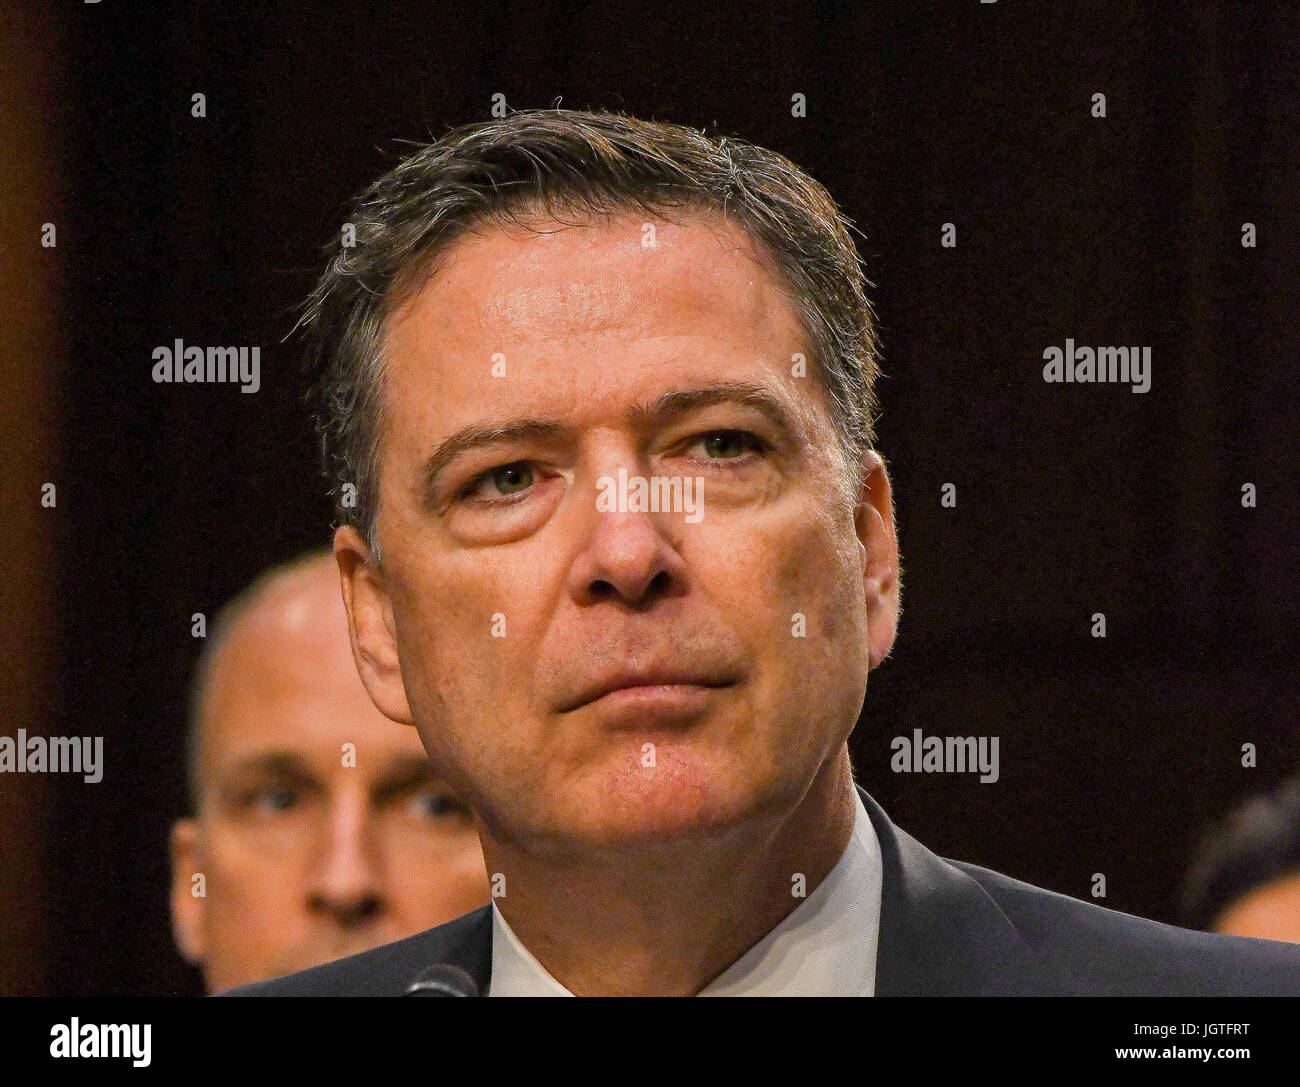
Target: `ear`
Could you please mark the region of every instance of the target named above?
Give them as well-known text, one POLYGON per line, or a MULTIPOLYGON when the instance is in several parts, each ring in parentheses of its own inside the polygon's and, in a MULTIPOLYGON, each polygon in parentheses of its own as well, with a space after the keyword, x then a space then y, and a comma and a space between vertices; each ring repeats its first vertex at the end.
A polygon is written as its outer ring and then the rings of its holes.
POLYGON ((173 938, 183 958, 192 965, 201 966, 206 956, 206 943, 204 933, 206 898, 192 894, 192 877, 203 868, 198 841, 199 829, 196 819, 183 819, 173 825, 170 837, 171 879, 170 903, 173 938))
POLYGON ((379 711, 396 722, 409 725, 413 722, 400 668, 392 606, 383 573, 371 560, 370 549, 357 531, 348 524, 337 528, 334 539, 334 553, 340 572, 342 593, 348 619, 352 652, 362 681, 379 711))
POLYGON ((860 460, 861 480, 855 507, 855 529, 860 544, 869 634, 869 670, 880 664, 891 651, 896 635, 901 607, 901 574, 891 488, 883 458, 878 452, 870 450, 860 460))

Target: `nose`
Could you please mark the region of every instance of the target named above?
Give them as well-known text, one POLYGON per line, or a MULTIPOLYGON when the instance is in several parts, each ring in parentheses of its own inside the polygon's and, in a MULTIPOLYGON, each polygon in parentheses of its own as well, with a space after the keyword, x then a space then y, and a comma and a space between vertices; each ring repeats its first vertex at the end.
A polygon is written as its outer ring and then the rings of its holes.
POLYGON ((643 609, 660 600, 685 592, 685 562, 668 534, 674 514, 627 509, 605 510, 598 508, 596 491, 589 494, 585 526, 586 538, 570 570, 570 592, 576 603, 586 605, 609 601, 619 602, 629 607, 643 609))
POLYGON ((359 792, 335 796, 331 805, 319 852, 309 884, 308 905, 312 913, 325 917, 344 928, 360 927, 378 918, 387 909, 382 887, 382 864, 371 820, 368 798, 359 792))

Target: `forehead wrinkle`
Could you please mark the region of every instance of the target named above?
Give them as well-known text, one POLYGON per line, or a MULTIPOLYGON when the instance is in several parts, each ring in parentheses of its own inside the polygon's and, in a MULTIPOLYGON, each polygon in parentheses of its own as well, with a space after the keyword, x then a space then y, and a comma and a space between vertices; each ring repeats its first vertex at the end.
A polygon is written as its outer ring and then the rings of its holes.
POLYGON ((521 286, 491 295, 483 303, 484 324, 496 328, 504 326, 528 338, 540 338, 540 333, 545 332, 545 338, 599 331, 620 320, 635 307, 635 295, 626 276, 606 276, 598 281, 578 280, 542 285, 521 286), (544 329, 538 323, 544 313, 547 325, 544 329))

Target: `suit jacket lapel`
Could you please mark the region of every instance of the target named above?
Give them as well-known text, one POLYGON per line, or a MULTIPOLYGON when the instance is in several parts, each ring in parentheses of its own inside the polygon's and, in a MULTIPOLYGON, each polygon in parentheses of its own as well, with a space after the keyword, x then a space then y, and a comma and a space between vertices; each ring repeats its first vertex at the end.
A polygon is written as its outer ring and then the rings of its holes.
POLYGON ((408 965, 408 973, 417 968, 443 963, 460 967, 474 979, 480 995, 487 995, 491 974, 492 928, 492 908, 489 904, 428 932, 426 938, 418 947, 418 962, 408 965))
POLYGON ((875 993, 879 996, 1029 995, 1039 990, 1039 977, 1033 951, 1006 915, 974 878, 936 855, 894 825, 866 792, 858 789, 880 842, 882 861, 882 898, 875 993))

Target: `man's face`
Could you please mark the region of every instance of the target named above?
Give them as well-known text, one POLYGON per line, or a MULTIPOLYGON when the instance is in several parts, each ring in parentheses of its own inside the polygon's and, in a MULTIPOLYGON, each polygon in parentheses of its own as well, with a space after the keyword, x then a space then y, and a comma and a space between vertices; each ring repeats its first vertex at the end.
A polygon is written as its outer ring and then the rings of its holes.
POLYGON ((464 806, 435 776, 414 732, 379 715, 355 673, 332 560, 309 588, 242 620, 214 662, 203 725, 201 806, 197 818, 179 823, 173 833, 173 919, 178 942, 187 958, 201 965, 210 991, 293 972, 431 928, 488 902, 487 877, 476 832, 464 806), (203 874, 205 896, 195 896, 194 873, 203 874))
POLYGON ((749 818, 790 810, 846 739, 860 709, 869 667, 889 652, 897 610, 892 510, 883 465, 872 455, 867 487, 846 486, 825 392, 802 359, 809 351, 792 305, 747 234, 718 220, 693 217, 681 225, 634 216, 542 233, 489 229, 458 242, 436 275, 390 317, 378 523, 382 572, 363 563, 365 548, 349 527, 335 537, 357 635, 361 673, 381 709, 398 720, 414 720, 433 759, 474 808, 490 837, 564 851, 712 836, 749 818), (702 506, 653 512, 619 501, 620 472, 628 479, 702 480, 702 506))

